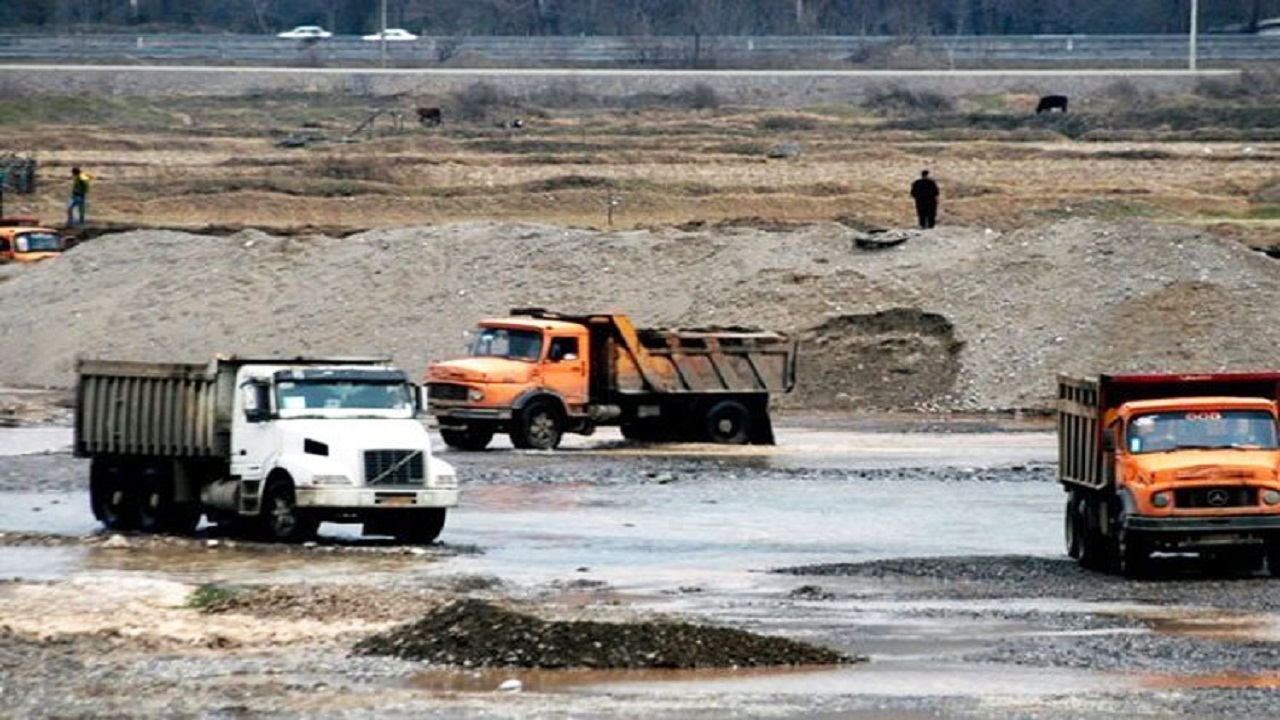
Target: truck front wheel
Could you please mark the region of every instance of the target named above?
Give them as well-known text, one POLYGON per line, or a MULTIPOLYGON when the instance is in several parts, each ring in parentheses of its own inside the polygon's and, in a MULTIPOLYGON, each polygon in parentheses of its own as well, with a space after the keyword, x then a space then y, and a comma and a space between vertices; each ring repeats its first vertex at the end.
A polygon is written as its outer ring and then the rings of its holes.
POLYGON ((260 515, 260 530, 265 539, 280 542, 300 542, 313 538, 320 523, 300 512, 296 506, 296 497, 292 483, 282 477, 269 480, 263 494, 260 515))
POLYGON ((491 428, 470 424, 461 429, 449 429, 441 428, 440 433, 442 438, 449 447, 461 450, 472 451, 479 451, 484 450, 492 439, 494 432, 491 428))
POLYGON ((731 444, 746 444, 751 438, 751 413, 742 403, 732 400, 725 400, 715 404, 707 411, 705 428, 707 439, 714 443, 731 444))
POLYGON ((90 475, 90 492, 91 508, 94 515, 109 530, 131 530, 136 519, 136 496, 130 489, 120 461, 95 456, 91 462, 90 475))
POLYGON ((446 518, 446 508, 431 508, 418 511, 413 511, 410 516, 394 522, 392 535, 400 542, 406 544, 423 545, 430 544, 436 540, 442 531, 446 518))
POLYGON ((563 433, 563 425, 560 414, 551 403, 544 401, 534 401, 524 408, 515 420, 510 436, 514 447, 522 449, 552 450, 558 447, 563 433))

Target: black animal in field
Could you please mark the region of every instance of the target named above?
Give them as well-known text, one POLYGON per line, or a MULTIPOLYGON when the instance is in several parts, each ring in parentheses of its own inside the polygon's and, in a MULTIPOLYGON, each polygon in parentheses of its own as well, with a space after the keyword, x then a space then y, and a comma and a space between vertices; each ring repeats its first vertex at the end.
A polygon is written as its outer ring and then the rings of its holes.
POLYGON ((438 126, 442 124, 443 116, 441 109, 437 107, 420 107, 416 109, 419 125, 438 126))
POLYGON ((1041 97, 1036 108, 1036 113, 1048 112, 1057 109, 1064 113, 1067 112, 1068 102, 1068 97, 1064 95, 1046 95, 1041 97))

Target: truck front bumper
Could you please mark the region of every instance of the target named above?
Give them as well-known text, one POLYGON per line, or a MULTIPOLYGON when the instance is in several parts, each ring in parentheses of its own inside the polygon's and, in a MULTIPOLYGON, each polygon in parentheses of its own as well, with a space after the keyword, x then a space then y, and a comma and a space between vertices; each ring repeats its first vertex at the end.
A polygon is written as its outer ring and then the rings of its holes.
POLYGON ((384 489, 342 487, 298 487, 296 491, 296 505, 301 508, 343 508, 362 509, 385 508, 430 508, 451 507, 458 504, 458 489, 418 489, 414 488, 384 489))
POLYGON ((512 413, 509 408, 432 408, 431 412, 441 424, 445 424, 449 421, 506 421, 511 419, 512 413))
POLYGON ((1227 517, 1184 517, 1160 518, 1137 516, 1126 516, 1120 524, 1128 534, 1144 538, 1157 549, 1193 551, 1221 547, 1257 544, 1280 538, 1280 515, 1252 515, 1227 517))

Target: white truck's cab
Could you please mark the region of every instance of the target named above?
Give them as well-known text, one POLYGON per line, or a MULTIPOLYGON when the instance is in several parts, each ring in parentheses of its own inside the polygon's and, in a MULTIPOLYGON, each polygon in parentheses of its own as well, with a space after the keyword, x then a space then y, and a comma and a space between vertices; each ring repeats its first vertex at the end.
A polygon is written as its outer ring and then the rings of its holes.
MULTIPOLYGON (((244 365, 237 371, 230 442, 230 475, 235 481, 234 512, 247 516, 261 515, 267 522, 269 533, 281 539, 310 534, 320 521, 363 522, 365 534, 390 534, 409 541, 430 542, 442 529, 446 509, 458 503, 458 485, 452 466, 432 456, 428 433, 418 417, 418 393, 402 371, 389 366, 357 365, 262 365, 244 365)), ((226 505, 225 498, 205 497, 205 504, 226 505)))

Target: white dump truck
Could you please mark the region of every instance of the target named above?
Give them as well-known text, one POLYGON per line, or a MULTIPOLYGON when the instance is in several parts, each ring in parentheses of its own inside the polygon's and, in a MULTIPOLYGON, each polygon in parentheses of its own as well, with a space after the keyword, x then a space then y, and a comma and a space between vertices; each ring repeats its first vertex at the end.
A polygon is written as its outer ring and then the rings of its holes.
POLYGON ((362 523, 364 535, 390 535, 409 543, 430 543, 441 533, 448 509, 459 501, 456 474, 449 464, 432 456, 427 431, 418 418, 421 404, 417 386, 384 359, 260 359, 228 357, 201 364, 189 364, 83 360, 78 363, 75 439, 76 456, 90 458, 91 504, 95 517, 110 529, 187 533, 194 531, 201 518, 252 528, 258 536, 277 541, 299 541, 313 536, 320 522, 362 523))

